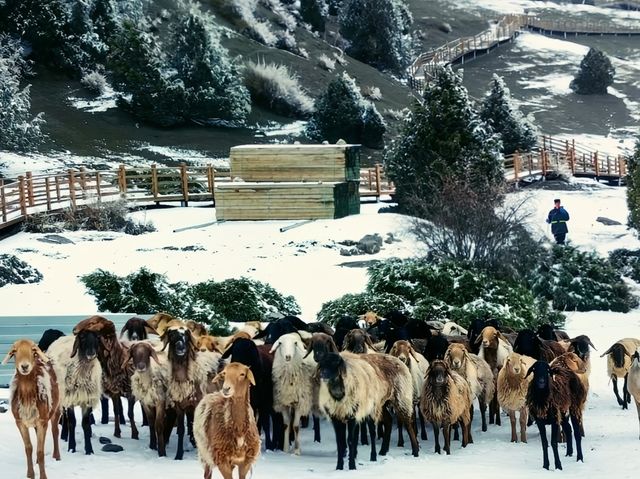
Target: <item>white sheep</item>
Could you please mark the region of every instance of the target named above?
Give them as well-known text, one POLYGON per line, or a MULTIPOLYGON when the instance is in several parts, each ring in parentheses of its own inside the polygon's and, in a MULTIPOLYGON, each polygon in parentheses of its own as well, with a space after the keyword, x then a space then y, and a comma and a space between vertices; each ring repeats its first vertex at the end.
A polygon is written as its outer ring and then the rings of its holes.
POLYGON ((317 365, 312 355, 306 356, 306 347, 299 333, 290 333, 282 336, 274 343, 270 351, 274 356, 272 374, 274 400, 273 405, 274 411, 282 413, 284 424, 284 451, 289 452, 289 431, 292 426, 294 434, 294 454, 299 455, 300 451, 299 430, 300 418, 310 414, 314 405, 314 391, 316 390, 314 378, 317 365))
POLYGON ((441 333, 446 336, 453 336, 458 335, 463 336, 467 336, 468 332, 467 330, 456 323, 452 321, 445 322, 443 327, 441 333))
POLYGON ((627 375, 631 365, 631 358, 640 345, 640 340, 635 338, 625 338, 616 342, 606 351, 600 357, 607 355, 607 373, 613 383, 613 390, 619 404, 623 409, 627 409, 627 403, 631 401, 631 396, 629 395, 627 385, 628 379, 627 375), (617 381, 618 378, 624 378, 623 392, 623 396, 621 399, 618 392, 617 381))
POLYGON ((632 357, 632 363, 628 375, 628 392, 632 395, 634 399, 636 404, 639 422, 640 425, 640 356, 637 350, 632 357))
POLYGON ((519 411, 520 432, 521 442, 526 443, 527 439, 526 427, 527 429, 528 411, 526 401, 528 388, 532 377, 526 376, 529 369, 536 361, 534 358, 516 353, 511 353, 506 360, 498 375, 497 384, 497 396, 500 407, 508 413, 511 425, 511 442, 517 442, 516 425, 515 412, 519 411))

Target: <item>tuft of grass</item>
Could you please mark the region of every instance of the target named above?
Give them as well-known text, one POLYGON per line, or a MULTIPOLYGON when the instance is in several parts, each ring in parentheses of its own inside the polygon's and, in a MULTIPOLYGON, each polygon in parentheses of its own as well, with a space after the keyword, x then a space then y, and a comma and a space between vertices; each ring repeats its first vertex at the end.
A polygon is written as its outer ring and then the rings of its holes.
POLYGON ((367 86, 362 88, 362 93, 364 97, 374 101, 378 101, 382 100, 382 94, 379 88, 374 86, 367 86))
POLYGON ((335 69, 335 65, 336 61, 325 54, 321 54, 318 58, 318 65, 322 68, 328 71, 332 71, 335 69))
POLYGON ((84 74, 81 79, 81 83, 84 87, 93 92, 99 95, 103 95, 107 88, 108 84, 106 79, 104 75, 97 71, 92 71, 92 72, 84 74))

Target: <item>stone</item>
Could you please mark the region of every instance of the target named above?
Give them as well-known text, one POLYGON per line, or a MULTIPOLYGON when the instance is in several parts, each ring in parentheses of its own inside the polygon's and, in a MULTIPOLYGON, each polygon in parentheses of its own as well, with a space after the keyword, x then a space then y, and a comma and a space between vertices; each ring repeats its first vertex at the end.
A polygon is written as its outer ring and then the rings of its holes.
POLYGON ((75 244, 73 241, 60 235, 50 234, 52 235, 46 235, 40 238, 38 238, 38 241, 54 244, 75 244))
POLYGON ((596 221, 608 226, 617 225, 621 225, 622 223, 618 221, 614 220, 604 217, 598 217, 597 216, 596 221))
POLYGON ((105 452, 113 452, 115 453, 123 451, 125 449, 121 446, 116 444, 107 444, 103 446, 101 450, 105 452))
POLYGON ((112 443, 111 439, 110 439, 106 437, 103 436, 99 437, 99 443, 104 445, 106 444, 110 444, 112 443))
POLYGON ((366 235, 358 241, 357 248, 365 253, 370 254, 374 254, 378 253, 381 249, 382 245, 382 238, 378 233, 371 235, 366 235))

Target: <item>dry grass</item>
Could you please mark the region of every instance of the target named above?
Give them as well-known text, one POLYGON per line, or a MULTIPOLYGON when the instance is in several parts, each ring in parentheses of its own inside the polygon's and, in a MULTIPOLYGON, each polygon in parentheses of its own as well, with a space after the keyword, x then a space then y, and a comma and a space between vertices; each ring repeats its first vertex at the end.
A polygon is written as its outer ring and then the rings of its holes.
POLYGON ((362 88, 362 93, 364 97, 374 101, 378 101, 382 100, 382 94, 379 88, 374 86, 366 86, 362 88))
POLYGON ((318 58, 318 65, 322 68, 328 71, 332 71, 335 69, 335 65, 336 61, 325 54, 321 54, 318 58))

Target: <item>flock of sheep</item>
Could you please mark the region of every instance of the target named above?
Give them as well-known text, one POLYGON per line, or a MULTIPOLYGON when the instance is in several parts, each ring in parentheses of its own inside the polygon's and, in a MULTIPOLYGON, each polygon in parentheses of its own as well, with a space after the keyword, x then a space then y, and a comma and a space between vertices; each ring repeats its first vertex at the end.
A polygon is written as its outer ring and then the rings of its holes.
MULTIPOLYGON (((85 454, 92 454, 92 408, 102 401, 103 423, 107 422, 109 398, 114 408, 114 437, 120 437, 124 413, 121 397, 127 398, 132 439, 139 438, 132 406, 139 400, 144 414, 143 426, 149 424, 149 447, 163 457, 174 426, 177 431, 176 460, 183 457, 185 432, 196 447, 207 479, 217 466, 224 479, 231 479, 234 467, 244 479, 259 455, 264 434, 264 448, 300 452, 300 426, 307 420, 313 420, 314 441, 320 441, 319 417, 331 420, 337 444, 337 469, 343 469, 346 457, 349 469, 355 469, 358 444, 370 445, 370 461, 389 452, 393 422, 398 426, 398 447, 404 447, 404 429, 408 434, 413 456, 419 456, 419 438, 427 440, 426 422, 433 426, 435 453, 441 453, 440 430, 443 434, 445 454, 450 454, 451 432, 465 447, 474 441, 471 430, 476 399, 484 432, 488 423, 500 424, 502 410, 510 416, 511 442, 527 442, 527 426, 534 422, 540 432, 544 468, 549 469, 547 425, 556 469, 562 469, 557 442, 566 441, 566 455, 572 457, 575 439, 576 460, 583 460, 582 441, 584 435, 583 414, 589 388, 591 339, 583 335, 572 338, 546 324, 537 330, 507 331, 494 321, 474 321, 466 331, 454 323, 428 323, 413 321, 395 310, 384 318, 370 312, 358 318, 342 317, 333 328, 321 323, 305 323, 291 315, 261 327, 260 323, 248 323, 231 337, 210 337, 203 325, 159 313, 147 321, 132 317, 118 335, 113 323, 102 316, 92 316, 77 324, 71 336, 47 329, 38 345, 28 339, 16 341, 4 361, 14 358, 16 370, 11 386, 11 409, 25 446, 28 478, 35 477, 29 428, 36 428, 38 474, 45 479, 44 442, 50 421, 54 447, 53 458, 60 460, 58 436, 67 441, 69 451, 76 452, 74 407, 81 407, 85 454), (520 435, 515 424, 519 412, 520 435)), ((618 403, 625 409, 634 397, 640 421, 640 340, 628 338, 616 342, 604 354, 618 403), (617 378, 624 378, 622 398, 617 387, 617 378)))

